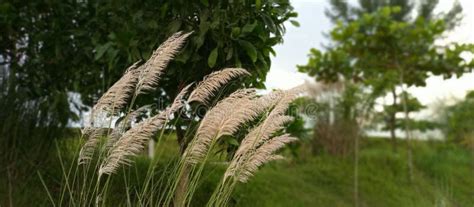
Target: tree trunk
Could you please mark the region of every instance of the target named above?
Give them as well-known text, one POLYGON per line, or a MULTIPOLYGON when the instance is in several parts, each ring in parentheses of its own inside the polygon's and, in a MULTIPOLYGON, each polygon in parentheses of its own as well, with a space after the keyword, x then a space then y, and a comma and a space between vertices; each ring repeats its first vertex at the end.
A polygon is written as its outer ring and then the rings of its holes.
POLYGON ((409 116, 408 108, 407 104, 408 98, 407 99, 407 94, 404 89, 403 92, 405 92, 403 96, 403 110, 405 113, 405 136, 407 145, 408 173, 408 177, 410 181, 413 180, 413 162, 411 144, 411 136, 409 122, 408 122, 410 117, 409 116))
POLYGON ((330 93, 329 100, 329 125, 332 127, 334 125, 335 119, 335 105, 334 101, 335 91, 331 91, 330 93))
POLYGON ((393 102, 392 105, 393 109, 390 111, 389 112, 389 127, 391 139, 392 147, 393 152, 395 153, 397 152, 397 148, 396 131, 396 110, 397 100, 397 96, 396 91, 394 86, 392 89, 393 102))
POLYGON ((405 116, 404 119, 404 124, 407 148, 407 157, 408 171, 409 181, 413 181, 413 164, 412 151, 410 131, 409 124, 409 120, 408 101, 408 95, 403 85, 404 81, 404 74, 402 69, 400 67, 400 84, 402 88, 403 98, 403 108, 405 116))
POLYGON ((358 132, 355 136, 354 145, 354 196, 354 206, 357 207, 359 206, 359 194, 358 190, 359 186, 358 178, 359 164, 359 134, 358 132))

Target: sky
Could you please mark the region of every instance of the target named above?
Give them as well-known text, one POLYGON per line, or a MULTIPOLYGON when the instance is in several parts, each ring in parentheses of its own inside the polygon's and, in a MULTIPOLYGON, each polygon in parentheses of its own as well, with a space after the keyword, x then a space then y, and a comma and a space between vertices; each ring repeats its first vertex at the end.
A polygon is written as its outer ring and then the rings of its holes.
MULTIPOLYGON (((284 42, 275 47, 276 57, 273 57, 271 69, 267 76, 266 85, 268 89, 287 89, 303 83, 307 80, 314 82, 314 79, 304 74, 297 72, 296 65, 303 65, 307 63, 310 48, 315 48, 322 49, 322 44, 327 44, 328 40, 323 34, 329 31, 332 27, 330 20, 325 16, 324 12, 328 5, 327 0, 290 0, 298 15, 297 20, 300 24, 300 27, 295 27, 288 23, 286 26, 287 32, 284 37, 284 42)), ((450 103, 463 98, 467 90, 474 90, 474 73, 469 73, 458 79, 454 78, 444 80, 440 77, 432 77, 428 78, 426 87, 417 88, 413 87, 408 90, 419 99, 421 103, 429 106, 429 110, 421 113, 426 115, 436 113, 435 108, 441 102, 450 103)), ((474 29, 474 1, 470 0, 459 0, 463 8, 463 19, 460 26, 450 33, 446 34, 445 42, 474 43, 474 36, 472 32, 474 29)), ((436 12, 446 11, 450 9, 454 1, 450 0, 440 0, 436 12)))

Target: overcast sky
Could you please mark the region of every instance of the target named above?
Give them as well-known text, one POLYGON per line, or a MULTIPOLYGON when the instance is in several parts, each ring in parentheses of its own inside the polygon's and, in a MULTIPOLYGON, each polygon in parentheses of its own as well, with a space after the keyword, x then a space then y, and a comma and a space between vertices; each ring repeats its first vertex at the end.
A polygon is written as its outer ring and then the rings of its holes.
MULTIPOLYGON (((286 25, 287 31, 284 37, 284 43, 275 47, 277 56, 272 59, 272 66, 267 78, 266 84, 268 89, 280 88, 285 89, 304 83, 305 80, 314 80, 306 75, 297 72, 296 65, 303 65, 307 63, 309 50, 314 47, 321 49, 322 44, 326 43, 327 39, 323 34, 331 29, 332 25, 327 17, 325 16, 324 11, 328 6, 327 0, 292 0, 292 4, 299 15, 297 19, 301 26, 296 28, 290 24, 286 25)), ((410 88, 410 92, 413 94, 424 104, 432 106, 442 100, 451 100, 464 97, 467 90, 474 90, 474 74, 467 74, 459 79, 453 78, 448 80, 444 80, 439 77, 432 77, 427 80, 427 87, 419 88, 410 88)), ((470 0, 460 0, 463 10, 464 18, 460 26, 448 35, 447 41, 454 41, 466 43, 474 43, 474 36, 472 32, 474 29, 474 1, 470 0)), ((436 11, 445 11, 451 8, 453 0, 441 0, 436 11)))

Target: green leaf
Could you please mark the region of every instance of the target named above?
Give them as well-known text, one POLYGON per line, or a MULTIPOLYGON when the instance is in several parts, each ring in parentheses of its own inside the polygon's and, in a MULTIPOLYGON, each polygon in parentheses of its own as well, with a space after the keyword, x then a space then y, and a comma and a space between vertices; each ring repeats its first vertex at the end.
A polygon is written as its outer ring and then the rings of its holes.
POLYGON ((112 44, 113 43, 109 42, 103 45, 98 46, 96 49, 95 61, 96 60, 98 60, 102 57, 112 44))
POLYGON ((239 146, 240 145, 236 139, 232 138, 230 138, 229 140, 228 138, 228 143, 235 146, 239 146))
POLYGON ((196 51, 201 48, 201 47, 204 43, 205 39, 205 34, 201 33, 197 36, 196 36, 194 41, 195 47, 195 51, 196 51))
POLYGON ((242 28, 242 34, 246 34, 252 32, 255 28, 257 25, 257 21, 254 21, 252 24, 248 23, 242 28))
POLYGON ((390 16, 392 12, 390 7, 383 7, 381 11, 382 15, 382 16, 386 17, 390 16))
POLYGON ((208 0, 201 0, 200 2, 207 7, 209 6, 209 4, 208 0))
POLYGON ((232 58, 233 54, 233 49, 231 48, 228 52, 226 57, 226 61, 230 60, 232 58))
POLYGON ((260 10, 261 8, 262 3, 261 0, 256 0, 256 4, 255 2, 257 10, 260 10))
POLYGON ((276 57, 276 53, 273 48, 270 47, 268 48, 270 53, 275 57, 276 57))
POLYGON ((255 63, 257 59, 257 51, 255 47, 249 42, 244 40, 239 40, 239 44, 243 47, 249 57, 251 58, 252 62, 254 62, 255 63))
MULTIPOLYGON (((242 67, 242 65, 238 55, 236 55, 234 56, 235 62, 236 63, 234 63, 236 67, 242 67)), ((237 54, 237 51, 234 52, 237 54)))
POLYGON ((233 39, 237 38, 240 34, 241 30, 239 29, 241 28, 235 27, 233 29, 232 27, 231 38, 233 39))
POLYGON ((218 48, 216 47, 217 48, 213 49, 208 58, 208 65, 211 69, 212 68, 215 66, 218 55, 218 48))
POLYGON ((273 20, 267 15, 262 15, 262 20, 263 20, 265 24, 268 28, 271 33, 275 33, 277 30, 277 28, 273 20))
POLYGON ((299 22, 294 20, 290 20, 290 22, 293 26, 298 27, 300 27, 300 23, 299 22))
POLYGON ((293 17, 297 17, 298 15, 299 14, 295 12, 291 12, 286 16, 290 18, 293 17))

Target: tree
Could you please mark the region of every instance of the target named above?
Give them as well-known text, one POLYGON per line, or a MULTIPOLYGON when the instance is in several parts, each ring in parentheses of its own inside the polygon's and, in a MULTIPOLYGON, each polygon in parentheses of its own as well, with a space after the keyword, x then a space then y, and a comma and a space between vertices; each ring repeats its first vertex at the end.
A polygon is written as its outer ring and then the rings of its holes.
MULTIPOLYGON (((448 31, 456 27, 462 18, 461 14, 462 8, 459 2, 455 1, 452 8, 446 13, 434 14, 434 10, 438 4, 438 0, 426 0, 422 1, 402 0, 382 0, 378 1, 368 0, 359 0, 359 6, 350 5, 346 0, 331 0, 329 1, 331 8, 326 10, 326 15, 335 23, 341 22, 345 24, 364 18, 364 15, 375 12, 386 6, 398 7, 399 11, 395 12, 391 12, 390 16, 393 20, 410 24, 415 24, 418 20, 423 19, 424 21, 437 20, 444 20, 443 30, 448 31)), ((395 132, 396 124, 396 117, 395 113, 389 114, 389 128, 394 150, 396 150, 396 136, 395 132)), ((391 94, 393 101, 393 105, 396 105, 400 98, 397 95, 396 86, 391 86, 391 94)), ((438 39, 440 35, 441 34, 435 35, 438 39)), ((367 28, 359 27, 363 30, 367 28)))
MULTIPOLYGON (((393 14, 402 11, 399 7, 385 7, 374 13, 366 14, 361 18, 349 23, 341 22, 329 33, 334 46, 328 47, 324 53, 315 49, 311 50, 310 59, 307 65, 299 66, 299 70, 324 81, 335 81, 341 78, 365 85, 371 90, 374 95, 379 97, 384 96, 388 91, 393 97, 393 106, 400 102, 397 89, 406 86, 423 86, 427 77, 431 75, 441 75, 446 78, 456 75, 460 75, 471 70, 474 65, 472 61, 467 62, 459 56, 464 52, 472 52, 473 45, 451 44, 440 46, 434 44, 447 29, 442 19, 428 20, 421 17, 411 22, 404 22, 393 19, 393 14)), ((388 111, 389 117, 389 126, 395 146, 396 111, 388 111)))
MULTIPOLYGON (((440 75, 446 78, 471 71, 474 66, 474 61, 468 62, 461 58, 460 54, 464 52, 474 52, 474 45, 449 44, 445 47, 434 44, 448 28, 443 19, 427 18, 420 16, 411 21, 400 20, 399 14, 405 11, 400 7, 383 7, 372 12, 360 14, 360 17, 352 21, 338 21, 334 29, 330 31, 329 36, 331 40, 331 45, 327 47, 324 53, 315 49, 311 50, 308 65, 298 66, 300 72, 305 72, 321 81, 330 82, 345 80, 355 84, 361 84, 371 91, 373 97, 381 97, 391 92, 393 99, 393 106, 400 102, 397 95, 397 88, 401 88, 404 93, 407 87, 415 85, 420 86, 425 85, 426 78, 432 75, 440 75)), ((404 122, 404 127, 407 140, 407 149, 409 180, 412 180, 413 170, 410 134, 409 111, 406 103, 408 99, 405 94, 402 103, 405 117, 404 122)), ((395 136, 396 122, 396 110, 388 111, 393 148, 396 152, 396 140, 395 136)), ((358 201, 357 162, 355 162, 354 200, 357 207, 358 201)))
MULTIPOLYGON (((147 59, 160 42, 177 31, 195 31, 181 54, 170 66, 157 94, 169 101, 180 88, 186 84, 203 78, 206 74, 229 66, 244 67, 252 73, 252 77, 247 79, 245 85, 263 88, 266 74, 270 67, 270 54, 274 53, 271 47, 281 42, 285 29, 283 23, 296 15, 288 1, 261 1, 253 2, 245 0, 233 1, 207 1, 191 2, 182 0, 174 1, 161 0, 140 2, 118 1, 111 2, 95 1, 62 1, 32 2, 12 1, 2 2, 0 6, 2 17, 0 25, 4 30, 0 36, 1 44, 0 52, 2 64, 7 66, 10 74, 9 84, 20 88, 15 92, 27 94, 32 100, 44 97, 48 102, 68 98, 64 95, 55 96, 53 92, 64 94, 71 92, 80 93, 83 102, 89 106, 122 74, 126 67, 139 60, 147 59)), ((61 107, 69 113, 62 114, 70 118, 69 104, 66 100, 61 107)))
POLYGON ((413 19, 422 18, 428 20, 436 18, 444 20, 445 23, 448 29, 453 29, 459 23, 462 18, 461 14, 462 8, 458 1, 454 1, 453 6, 447 13, 438 14, 434 14, 434 10, 438 4, 439 0, 424 0, 420 1, 408 0, 358 0, 358 6, 350 5, 347 0, 329 0, 330 8, 325 11, 327 17, 330 18, 333 23, 337 23, 338 21, 342 21, 346 23, 354 21, 363 17, 364 14, 375 12, 381 8, 389 6, 394 7, 400 7, 400 11, 392 16, 395 20, 402 21, 412 21, 413 19))
MULTIPOLYGON (((385 122, 383 130, 390 130, 389 127, 391 123, 390 116, 392 113, 398 114, 406 112, 404 108, 405 103, 405 99, 403 99, 395 105, 384 105, 384 110, 379 114, 381 119, 380 121, 385 122)), ((412 118, 408 118, 409 129, 423 131, 431 130, 439 128, 439 124, 435 122, 427 120, 416 120, 412 118)), ((399 97, 403 97, 407 96, 407 101, 406 105, 407 107, 407 111, 409 114, 418 112, 421 110, 426 108, 426 106, 421 104, 418 99, 410 94, 406 91, 405 91, 397 95, 399 97)), ((396 129, 405 130, 405 124, 406 119, 397 117, 396 120, 395 127, 396 129)))
POLYGON ((242 67, 248 69, 252 75, 243 81, 245 86, 264 88, 264 81, 271 64, 270 54, 275 55, 272 47, 281 42, 285 29, 283 23, 296 16, 288 0, 270 1, 250 1, 246 0, 228 1, 187 1, 183 0, 171 1, 164 0, 128 1, 62 1, 28 2, 12 0, 0 3, 0 25, 3 29, 0 35, 0 61, 8 71, 8 77, 1 81, 13 100, 22 97, 23 102, 34 102, 41 106, 34 109, 31 116, 36 117, 40 115, 51 121, 38 123, 42 126, 66 126, 70 120, 79 120, 75 111, 85 111, 84 106, 76 105, 77 110, 71 110, 70 94, 78 93, 85 106, 91 106, 103 92, 113 84, 122 74, 126 67, 139 60, 146 60, 158 44, 177 31, 194 32, 180 55, 170 64, 158 90, 146 97, 137 100, 137 106, 160 101, 165 105, 187 84, 202 79, 205 75, 225 67, 242 67))

